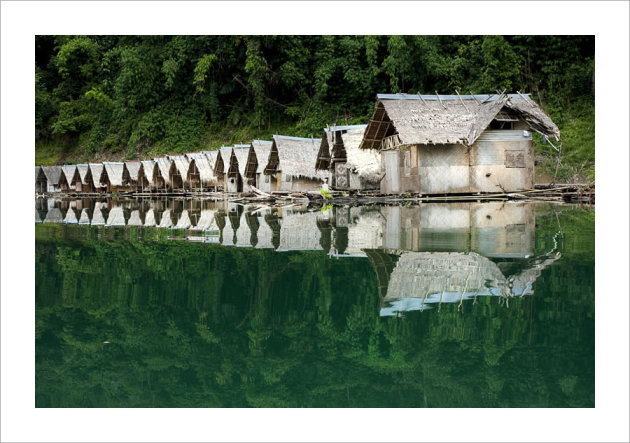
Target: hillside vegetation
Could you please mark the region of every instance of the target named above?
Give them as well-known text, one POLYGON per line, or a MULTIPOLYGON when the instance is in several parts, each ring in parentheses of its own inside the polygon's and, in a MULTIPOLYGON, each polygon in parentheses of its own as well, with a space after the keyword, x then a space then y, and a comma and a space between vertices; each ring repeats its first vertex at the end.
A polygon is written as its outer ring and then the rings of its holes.
POLYGON ((594 38, 590 36, 140 36, 36 36, 36 164, 145 158, 153 155, 207 149, 258 138, 268 139, 275 133, 298 136, 318 136, 327 124, 364 124, 372 113, 376 93, 434 93, 486 93, 498 90, 529 92, 561 129, 561 153, 537 139, 539 173, 558 180, 582 180, 594 177, 594 38))

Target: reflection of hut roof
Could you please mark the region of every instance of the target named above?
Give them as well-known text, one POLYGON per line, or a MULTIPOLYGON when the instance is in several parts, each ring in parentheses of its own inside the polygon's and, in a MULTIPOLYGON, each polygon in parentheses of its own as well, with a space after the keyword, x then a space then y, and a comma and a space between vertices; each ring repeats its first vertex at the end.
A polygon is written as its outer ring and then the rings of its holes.
POLYGON ((269 159, 269 155, 273 143, 272 141, 258 140, 253 140, 251 143, 253 153, 250 149, 250 155, 254 157, 247 160, 250 166, 255 157, 256 164, 256 170, 254 171, 246 170, 246 176, 252 178, 252 172, 257 173, 262 173, 269 159))
POLYGON ((383 138, 397 133, 401 145, 426 144, 452 144, 461 143, 470 146, 481 134, 501 111, 525 120, 534 130, 549 136, 559 137, 559 129, 527 95, 516 94, 486 95, 440 95, 378 94, 374 113, 370 120, 360 147, 364 149, 380 149, 383 138))
POLYGON ((102 181, 103 179, 104 167, 102 163, 90 163, 89 166, 91 174, 94 187, 100 187, 103 185, 102 181))
POLYGON ((317 214, 313 212, 307 212, 305 213, 293 213, 283 217, 280 227, 280 243, 278 249, 279 251, 298 250, 321 250, 319 231, 316 224, 317 214))
POLYGON ((116 186, 123 186, 124 168, 124 162, 103 162, 106 171, 111 185, 116 186))
POLYGON ((195 227, 195 230, 201 230, 216 229, 216 225, 214 215, 216 211, 212 209, 202 209, 199 219, 195 227))
POLYGON ((127 161, 124 163, 129 175, 130 179, 134 182, 138 182, 140 168, 142 164, 140 161, 127 161))
POLYGON ((251 230, 247 222, 244 219, 240 224, 236 232, 236 241, 235 245, 239 247, 252 247, 251 240, 251 230))
POLYGON ((35 223, 40 223, 42 222, 42 218, 39 210, 36 207, 35 212, 35 223))
POLYGON ((187 154, 187 155, 191 162, 191 167, 193 163, 199 172, 200 178, 202 185, 208 186, 216 184, 216 176, 214 175, 213 166, 209 157, 205 154, 201 152, 196 153, 191 153, 187 154))
MULTIPOLYGON (((360 255, 364 256, 366 254, 362 250, 367 248, 370 249, 381 247, 382 243, 382 218, 378 211, 362 211, 356 222, 348 225, 348 246, 345 252, 348 255, 360 255)), ((351 214, 355 208, 350 208, 351 214)))
POLYGON ((76 183, 81 181, 81 179, 78 173, 76 165, 63 165, 62 168, 63 175, 64 175, 66 180, 69 185, 74 186, 76 183))
POLYGON ((129 226, 143 226, 143 223, 141 219, 140 212, 139 210, 132 210, 129 219, 126 224, 129 226))
POLYGON ((273 234, 272 230, 266 221, 266 219, 262 214, 258 217, 259 219, 259 225, 257 233, 257 238, 258 240, 255 246, 258 249, 275 249, 272 242, 273 234))
POLYGON ((42 169, 45 175, 49 185, 52 184, 57 185, 59 184, 62 172, 62 166, 43 166, 42 169))
POLYGON ((62 213, 60 209, 58 208, 54 207, 49 209, 43 222, 46 223, 62 223, 64 218, 62 213))
POLYGON ((78 164, 77 167, 78 173, 82 184, 86 185, 91 184, 90 182, 91 178, 90 173, 90 168, 88 164, 78 164))
POLYGON ((168 228, 172 227, 171 215, 171 211, 168 209, 163 212, 161 217, 161 221, 158 227, 164 228, 168 228))
POLYGON ((86 225, 91 223, 92 213, 93 210, 90 208, 83 208, 83 209, 79 218, 79 224, 86 224, 86 225))
POLYGON ((313 179, 322 179, 328 176, 327 173, 316 171, 314 167, 321 141, 321 139, 303 138, 273 135, 273 143, 267 164, 264 170, 265 174, 272 174, 280 171, 282 174, 313 179))
POLYGON ((184 209, 180 215, 176 225, 173 227, 176 229, 186 229, 190 227, 192 223, 191 222, 188 210, 184 209))
POLYGON ((106 204, 102 202, 95 202, 94 209, 91 221, 91 225, 105 225, 105 219, 107 212, 106 204))
MULTIPOLYGON (((381 315, 393 315, 397 312, 404 310, 427 309, 431 303, 455 303, 481 295, 508 295, 509 291, 506 279, 495 263, 486 258, 475 253, 417 252, 405 252, 399 255, 397 262, 389 276, 378 275, 379 285, 387 288, 383 301, 394 304, 381 310, 381 315), (381 282, 382 278, 387 278, 388 282, 381 282)), ((374 262, 374 249, 368 256, 374 262)))
POLYGON ((156 225, 155 212, 156 211, 152 208, 151 208, 146 211, 145 215, 145 219, 144 226, 147 227, 151 227, 156 225))
POLYGON ((107 218, 106 226, 124 226, 125 222, 124 209, 120 206, 116 206, 111 209, 107 218))
POLYGON ((70 207, 66 213, 66 215, 63 221, 64 223, 77 224, 79 220, 80 214, 79 210, 74 207, 70 207))

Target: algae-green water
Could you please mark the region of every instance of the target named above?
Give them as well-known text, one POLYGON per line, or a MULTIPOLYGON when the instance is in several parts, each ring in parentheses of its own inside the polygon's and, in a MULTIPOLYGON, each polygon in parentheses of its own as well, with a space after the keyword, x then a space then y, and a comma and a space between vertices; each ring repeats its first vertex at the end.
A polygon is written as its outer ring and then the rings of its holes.
POLYGON ((36 202, 36 355, 35 402, 37 407, 594 407, 595 388, 594 285, 594 211, 574 206, 504 202, 320 208, 304 207, 273 208, 194 200, 103 201, 50 199, 36 202))

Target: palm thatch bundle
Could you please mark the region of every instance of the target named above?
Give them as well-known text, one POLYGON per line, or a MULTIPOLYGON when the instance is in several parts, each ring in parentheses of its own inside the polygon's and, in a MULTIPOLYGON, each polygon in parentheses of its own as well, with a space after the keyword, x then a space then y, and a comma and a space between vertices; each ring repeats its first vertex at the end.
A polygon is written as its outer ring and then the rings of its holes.
POLYGON ((269 156, 273 142, 272 141, 258 140, 252 140, 246 167, 245 176, 252 179, 257 174, 262 173, 269 159, 269 156))
POLYGON ((321 142, 321 139, 292 137, 279 135, 274 135, 268 162, 263 172, 268 175, 280 172, 284 175, 289 175, 293 177, 302 177, 310 179, 321 180, 327 178, 328 174, 320 171, 316 171, 314 167, 321 142))
POLYGON ((370 120, 360 147, 362 149, 389 149, 405 145, 465 144, 470 147, 501 111, 519 118, 529 124, 532 129, 545 135, 559 138, 559 129, 530 98, 527 94, 450 95, 378 94, 374 113, 370 120), (398 138, 389 146, 383 146, 381 142, 388 137, 398 138))
POLYGON ((107 177, 111 186, 119 187, 126 186, 129 182, 129 178, 123 162, 103 162, 104 167, 107 174, 107 177))

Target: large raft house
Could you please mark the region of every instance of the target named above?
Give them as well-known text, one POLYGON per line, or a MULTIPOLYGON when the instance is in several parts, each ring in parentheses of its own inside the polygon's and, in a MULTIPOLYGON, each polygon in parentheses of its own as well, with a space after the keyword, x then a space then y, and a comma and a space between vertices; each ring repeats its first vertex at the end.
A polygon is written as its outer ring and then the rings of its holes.
POLYGON ((425 194, 486 193, 519 191, 534 188, 534 160, 532 130, 559 140, 559 129, 527 95, 518 94, 463 95, 444 95, 378 94, 373 115, 369 121, 359 148, 363 150, 374 150, 380 153, 381 176, 380 189, 381 194, 398 194, 410 192, 425 194))
POLYGON ((205 151, 155 157, 151 160, 36 167, 36 193, 99 193, 110 192, 171 193, 203 191, 223 191, 229 193, 250 192, 256 188, 264 192, 306 192, 319 191, 325 178, 332 189, 346 191, 378 191, 382 194, 418 193, 423 194, 458 194, 511 192, 534 188, 534 161, 532 131, 549 138, 559 139, 559 129, 527 95, 517 94, 462 95, 378 94, 373 115, 367 125, 331 126, 323 129, 321 139, 274 135, 272 141, 254 140, 248 144, 224 146, 215 151, 205 151))

